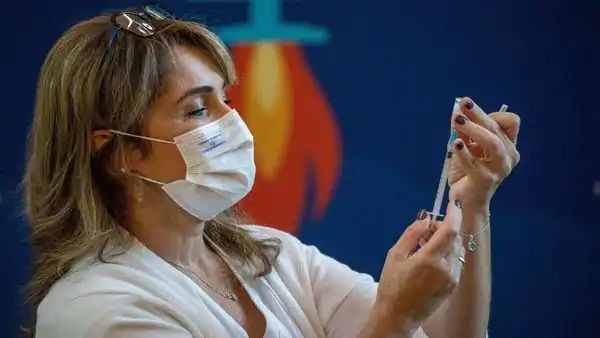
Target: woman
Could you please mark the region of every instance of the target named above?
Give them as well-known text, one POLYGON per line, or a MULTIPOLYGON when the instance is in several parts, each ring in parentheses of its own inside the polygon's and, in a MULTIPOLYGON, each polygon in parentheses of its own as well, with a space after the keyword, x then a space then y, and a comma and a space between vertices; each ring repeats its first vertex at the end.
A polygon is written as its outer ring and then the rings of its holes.
POLYGON ((37 311, 36 336, 41 337, 430 337, 485 337, 490 301, 490 260, 489 203, 495 190, 520 159, 515 147, 519 124, 518 116, 507 113, 485 114, 468 98, 461 100, 462 113, 453 115, 452 125, 459 133, 450 175, 451 191, 446 220, 436 222, 423 210, 390 250, 378 285, 370 276, 361 274, 305 245, 292 236, 270 228, 244 224, 243 218, 235 211, 235 205, 251 189, 254 177, 253 138, 243 121, 228 104, 225 92, 236 79, 230 55, 217 37, 201 25, 176 19, 156 6, 94 18, 75 25, 60 38, 49 53, 40 73, 25 182, 27 214, 32 226, 32 241, 36 258, 30 300, 37 311), (465 251, 461 235, 475 235, 476 251, 465 251))

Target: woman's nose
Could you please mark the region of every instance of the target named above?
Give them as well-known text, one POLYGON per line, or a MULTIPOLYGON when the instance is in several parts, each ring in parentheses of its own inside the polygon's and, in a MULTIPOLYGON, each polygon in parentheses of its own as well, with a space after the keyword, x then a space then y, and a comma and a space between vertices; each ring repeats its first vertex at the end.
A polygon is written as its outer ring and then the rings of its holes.
POLYGON ((232 108, 227 104, 226 100, 217 96, 213 96, 211 99, 213 104, 212 105, 214 108, 214 113, 212 114, 213 120, 216 120, 222 117, 232 110, 232 108))

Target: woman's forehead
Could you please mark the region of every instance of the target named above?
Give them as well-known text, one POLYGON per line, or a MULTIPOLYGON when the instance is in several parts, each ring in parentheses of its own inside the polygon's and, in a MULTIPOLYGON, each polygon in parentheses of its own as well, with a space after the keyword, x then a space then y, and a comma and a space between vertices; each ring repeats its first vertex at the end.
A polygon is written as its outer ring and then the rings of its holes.
POLYGON ((224 79, 219 73, 217 68, 203 52, 201 49, 187 46, 177 46, 175 49, 175 56, 172 69, 166 77, 166 91, 172 95, 181 95, 193 88, 204 87, 208 86, 213 88, 215 92, 219 92, 223 89, 224 79))

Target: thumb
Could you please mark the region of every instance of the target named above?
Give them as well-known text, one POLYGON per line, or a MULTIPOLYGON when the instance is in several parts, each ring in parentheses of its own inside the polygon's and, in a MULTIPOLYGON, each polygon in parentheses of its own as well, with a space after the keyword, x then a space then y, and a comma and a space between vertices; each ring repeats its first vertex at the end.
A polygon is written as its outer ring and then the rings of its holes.
POLYGON ((409 226, 406 229, 395 245, 396 249, 403 257, 407 257, 414 253, 420 240, 429 230, 430 217, 426 210, 421 210, 418 214, 417 219, 409 226))
POLYGON ((504 113, 500 112, 496 112, 488 115, 495 121, 496 121, 503 131, 511 141, 512 143, 516 144, 517 142, 521 120, 519 116, 513 113, 505 112, 504 113))
POLYGON ((459 200, 455 200, 448 204, 446 216, 443 221, 438 225, 437 229, 428 242, 424 245, 423 250, 419 252, 420 254, 445 256, 452 246, 456 237, 460 235, 460 228, 462 220, 462 204, 459 200))

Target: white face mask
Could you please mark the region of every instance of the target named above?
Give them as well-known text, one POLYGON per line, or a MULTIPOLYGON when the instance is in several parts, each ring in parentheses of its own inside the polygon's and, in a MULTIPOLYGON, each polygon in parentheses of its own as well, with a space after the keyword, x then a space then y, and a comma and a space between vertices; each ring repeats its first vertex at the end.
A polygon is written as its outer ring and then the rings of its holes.
POLYGON ((135 175, 144 180, 161 185, 168 196, 187 212, 201 220, 209 220, 241 200, 252 188, 255 176, 254 149, 253 136, 242 119, 236 111, 232 110, 220 119, 185 133, 174 138, 174 142, 111 130, 111 132, 158 142, 175 144, 180 152, 186 164, 186 178, 169 183, 160 182, 140 175, 135 175))

